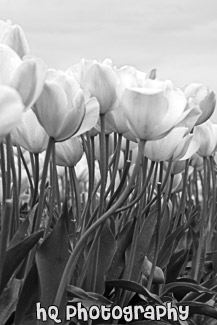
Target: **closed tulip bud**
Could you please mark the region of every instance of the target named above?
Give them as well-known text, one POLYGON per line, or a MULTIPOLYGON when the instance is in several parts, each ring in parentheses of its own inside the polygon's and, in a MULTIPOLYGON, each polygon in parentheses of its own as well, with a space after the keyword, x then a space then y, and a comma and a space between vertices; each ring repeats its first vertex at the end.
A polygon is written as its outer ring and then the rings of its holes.
MULTIPOLYGON (((164 274, 161 268, 157 266, 156 265, 154 272, 153 280, 153 284, 160 284, 164 283, 165 277, 164 279, 164 274)), ((148 279, 149 279, 151 272, 152 267, 152 263, 145 255, 145 257, 142 268, 142 274, 148 279)))
POLYGON ((76 174, 78 181, 86 185, 84 185, 85 188, 88 181, 88 170, 87 166, 88 166, 86 157, 84 154, 82 157, 75 167, 76 174))
POLYGON ((0 44, 0 84, 8 85, 16 89, 19 93, 21 97, 26 109, 32 106, 40 95, 43 88, 46 72, 46 67, 41 59, 35 58, 31 56, 26 56, 22 61, 18 54, 5 44, 0 44))
POLYGON ((35 153, 40 153, 46 150, 49 138, 48 135, 44 129, 40 124, 36 116, 32 110, 28 110, 28 111, 24 113, 22 117, 22 121, 12 130, 11 135, 12 140, 13 144, 17 144, 19 145, 30 152, 35 153))
POLYGON ((100 107, 100 114, 104 114, 111 110, 117 98, 116 90, 117 86, 117 82, 115 74, 113 70, 108 65, 99 63, 94 63, 90 68, 87 73, 85 81, 85 88, 89 91, 90 95, 96 97, 99 103, 100 107))
POLYGON ((21 58, 25 55, 29 53, 29 45, 23 30, 19 25, 13 25, 10 21, 6 21, 6 22, 0 20, 0 43, 6 44, 7 45, 13 49, 21 58))
POLYGON ((203 123, 210 118, 214 111, 216 103, 216 97, 214 91, 210 92, 209 89, 201 84, 197 83, 192 83, 190 84, 184 88, 184 92, 186 96, 187 99, 192 99, 194 103, 195 104, 199 106, 201 110, 201 113, 199 117, 196 122, 196 125, 199 125, 203 123))
POLYGON ((184 172, 186 164, 186 160, 175 160, 177 161, 173 161, 171 169, 171 174, 175 175, 180 173, 184 172))
POLYGON ((187 101, 184 94, 181 90, 174 88, 171 82, 167 81, 163 82, 158 81, 157 79, 153 80, 148 79, 144 84, 144 88, 126 88, 121 99, 121 105, 124 111, 124 113, 128 121, 129 130, 139 139, 148 140, 155 140, 163 137, 167 133, 186 116, 185 111, 187 101))
POLYGON ((12 130, 21 120, 22 115, 24 110, 24 106, 21 98, 18 92, 14 89, 10 87, 4 85, 0 85, 0 141, 1 143, 5 136, 9 134, 12 130))
POLYGON ((217 124, 214 124, 209 120, 204 123, 195 127, 194 131, 200 138, 200 146, 197 152, 200 156, 204 157, 212 155, 217 151, 217 124))
POLYGON ((82 158, 83 152, 83 148, 81 140, 79 137, 73 137, 61 142, 55 144, 56 154, 56 163, 58 166, 71 167, 75 166, 80 160, 82 158))
POLYGON ((203 159, 199 154, 195 153, 196 154, 192 155, 190 162, 190 164, 191 166, 200 170, 201 169, 203 169, 203 159))

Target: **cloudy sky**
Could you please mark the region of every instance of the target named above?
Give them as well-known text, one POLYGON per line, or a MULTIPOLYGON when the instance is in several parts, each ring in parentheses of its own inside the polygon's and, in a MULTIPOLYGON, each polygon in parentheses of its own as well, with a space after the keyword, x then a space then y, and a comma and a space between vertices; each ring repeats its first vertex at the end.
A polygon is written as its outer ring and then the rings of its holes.
MULTIPOLYGON (((201 82, 217 93, 217 0, 211 0, 96 0, 7 0, 0 0, 0 19, 10 19, 14 23, 20 24, 23 28, 30 44, 32 54, 42 57, 49 67, 64 69, 77 62, 82 58, 103 59, 110 56, 116 66, 127 65, 133 65, 137 68, 146 72, 153 68, 157 68, 158 78, 163 79, 171 79, 177 87, 181 87, 191 82, 201 82)), ((214 119, 217 124, 217 112, 214 119)))

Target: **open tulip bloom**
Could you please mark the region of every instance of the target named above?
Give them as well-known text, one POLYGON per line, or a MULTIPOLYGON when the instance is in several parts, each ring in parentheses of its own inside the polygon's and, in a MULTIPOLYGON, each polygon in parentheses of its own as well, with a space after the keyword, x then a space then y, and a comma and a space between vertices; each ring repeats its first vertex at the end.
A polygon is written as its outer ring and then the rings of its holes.
POLYGON ((19 26, 0 21, 0 199, 1 207, 0 238, 0 321, 1 325, 18 324, 26 325, 44 322, 49 325, 56 323, 73 324, 171 324, 187 325, 196 324, 214 324, 210 318, 217 319, 216 305, 217 263, 216 175, 217 125, 208 120, 215 108, 215 94, 199 83, 192 83, 182 90, 175 87, 171 81, 156 79, 156 70, 146 73, 131 66, 116 67, 110 59, 102 61, 84 59, 64 71, 47 68, 43 61, 31 54, 24 32, 19 26))

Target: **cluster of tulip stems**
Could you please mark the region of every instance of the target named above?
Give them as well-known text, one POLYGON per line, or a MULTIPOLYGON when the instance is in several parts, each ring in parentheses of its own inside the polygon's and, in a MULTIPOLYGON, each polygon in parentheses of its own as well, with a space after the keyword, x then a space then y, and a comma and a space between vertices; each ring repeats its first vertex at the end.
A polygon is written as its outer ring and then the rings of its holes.
MULTIPOLYGON (((60 307, 71 287, 71 301, 77 296, 72 293, 77 288, 103 296, 111 303, 126 306, 132 297, 132 291, 123 289, 125 284, 138 283, 145 289, 149 299, 152 292, 162 299, 166 284, 177 281, 178 277, 191 279, 193 284, 204 283, 214 277, 217 271, 216 200, 216 169, 215 154, 217 150, 217 126, 209 120, 215 109, 215 94, 202 84, 190 83, 182 89, 176 88, 171 81, 157 79, 155 69, 145 74, 132 66, 116 67, 109 58, 102 61, 84 59, 64 71, 48 68, 42 60, 32 55, 25 35, 21 27, 8 21, 0 21, 0 166, 1 170, 0 185, 1 215, 0 260, 0 293, 4 292, 15 279, 22 279, 20 286, 20 296, 35 266, 39 282, 40 292, 38 298, 44 306, 55 305, 60 307), (6 266, 15 247, 22 248, 24 253, 7 273, 6 266), (115 291, 109 290, 109 286, 117 287, 115 291)), ((17 325, 21 317, 19 312, 16 316, 17 325)), ((22 300, 19 295, 17 309, 22 300)))

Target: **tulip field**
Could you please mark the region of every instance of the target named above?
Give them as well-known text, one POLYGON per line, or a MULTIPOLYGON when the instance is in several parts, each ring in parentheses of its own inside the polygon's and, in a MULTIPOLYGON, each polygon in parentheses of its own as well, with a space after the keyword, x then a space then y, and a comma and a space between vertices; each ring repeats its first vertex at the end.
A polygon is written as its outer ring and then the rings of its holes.
POLYGON ((186 80, 186 87, 179 89, 169 80, 159 80, 155 70, 143 72, 132 66, 118 67, 108 58, 103 61, 83 59, 65 71, 55 70, 32 53, 22 27, 7 21, 0 21, 0 237, 0 325, 82 324, 92 325, 117 324, 154 325, 213 325, 217 324, 217 138, 217 124, 212 123, 210 119, 215 109, 216 100, 215 93, 204 85, 186 80))

